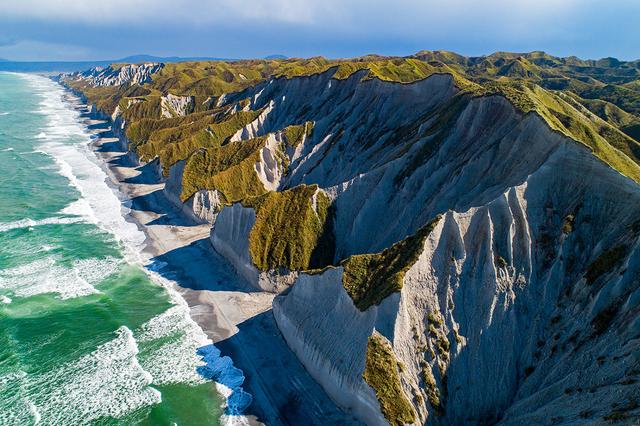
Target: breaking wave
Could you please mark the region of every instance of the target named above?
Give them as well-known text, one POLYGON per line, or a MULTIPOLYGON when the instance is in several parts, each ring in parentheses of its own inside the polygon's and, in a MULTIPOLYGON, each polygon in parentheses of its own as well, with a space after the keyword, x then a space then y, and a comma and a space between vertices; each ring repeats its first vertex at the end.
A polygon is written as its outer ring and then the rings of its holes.
POLYGON ((81 218, 73 217, 52 217, 50 218, 46 218, 39 220, 33 220, 28 218, 6 223, 0 223, 0 232, 5 232, 16 229, 29 228, 46 225, 63 225, 81 222, 85 219, 81 218))
MULTIPOLYGON (((91 419, 101 415, 120 417, 142 406, 160 403, 160 394, 148 386, 178 383, 199 384, 209 380, 215 380, 219 392, 226 397, 226 415, 222 420, 226 423, 247 423, 241 413, 251 402, 251 396, 240 388, 245 379, 242 371, 234 367, 230 358, 222 356, 198 325, 190 318, 188 305, 174 289, 175 284, 146 268, 151 259, 143 252, 145 236, 134 224, 125 220, 128 208, 108 183, 108 176, 89 145, 91 138, 79 121, 79 113, 65 102, 65 92, 60 86, 45 78, 25 75, 33 89, 42 97, 40 112, 46 120, 46 127, 35 137, 41 141, 38 149, 50 156, 56 163, 58 173, 68 179, 70 185, 78 191, 80 197, 60 212, 72 218, 50 218, 35 222, 62 220, 90 222, 115 237, 122 249, 126 263, 140 265, 154 282, 166 289, 174 305, 163 313, 151 319, 133 332, 122 326, 115 340, 98 349, 87 358, 82 358, 58 373, 62 376, 69 374, 78 383, 85 382, 85 386, 68 383, 61 384, 61 391, 51 396, 51 406, 36 399, 27 398, 42 418, 55 423, 65 423, 65 418, 55 417, 74 414, 80 418, 91 419), (56 405, 64 401, 65 391, 73 396, 68 409, 56 405), (82 401, 80 395, 89 389, 94 390, 93 385, 99 390, 82 401), (102 387, 98 381, 111 374, 114 381, 102 387), (148 343, 153 350, 145 349, 148 343)), ((26 295, 32 292, 56 292, 62 298, 75 297, 97 292, 95 285, 119 268, 123 262, 111 259, 91 259, 74 263, 72 268, 57 267, 56 260, 49 258, 46 263, 32 264, 10 270, 0 271, 0 288, 10 287, 15 295, 26 295), (50 270, 46 284, 38 284, 35 277, 47 274, 46 270, 50 270), (98 262, 113 262, 113 266, 98 262)), ((3 225, 16 227, 23 224, 12 223, 3 225)), ((52 374, 45 379, 55 380, 56 376, 52 374)))
POLYGON ((0 289, 9 291, 12 295, 20 297, 28 297, 41 294, 57 293, 61 299, 68 299, 98 293, 98 291, 94 286, 116 272, 121 265, 120 261, 114 258, 97 259, 93 258, 75 261, 70 268, 61 264, 54 257, 48 257, 28 264, 8 269, 0 270, 0 289))

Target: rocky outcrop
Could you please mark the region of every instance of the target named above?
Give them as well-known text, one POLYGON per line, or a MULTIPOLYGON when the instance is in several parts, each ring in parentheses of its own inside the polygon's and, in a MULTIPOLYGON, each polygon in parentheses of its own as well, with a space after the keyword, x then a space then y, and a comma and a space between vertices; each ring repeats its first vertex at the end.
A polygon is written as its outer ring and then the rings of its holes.
POLYGON ((179 96, 169 93, 166 95, 161 97, 161 117, 166 118, 179 117, 184 116, 194 111, 195 103, 195 98, 192 96, 179 96))
POLYGON ((302 274, 287 295, 278 296, 274 301, 273 310, 278 326, 289 345, 312 376, 338 404, 351 411, 366 424, 383 425, 387 423, 380 412, 380 407, 374 392, 364 381, 362 377, 364 371, 367 340, 375 328, 378 311, 393 310, 394 302, 391 298, 379 307, 375 307, 366 312, 360 312, 341 285, 342 268, 332 268, 321 274, 315 275, 302 274))
POLYGON ((143 84, 152 80, 152 75, 160 71, 164 65, 160 63, 144 63, 142 64, 126 64, 118 67, 110 66, 105 68, 97 67, 81 73, 74 74, 73 76, 84 80, 91 85, 96 87, 109 86, 118 86, 131 83, 143 84))
POLYGON ((254 169, 260 180, 263 184, 266 190, 271 191, 277 190, 280 186, 281 181, 286 171, 283 166, 284 159, 283 158, 286 154, 282 149, 283 143, 281 134, 269 134, 266 139, 265 146, 260 150, 259 161, 255 163, 254 169))
POLYGON ((403 367, 399 373, 406 398, 410 401, 421 424, 543 424, 592 421, 613 415, 635 415, 637 363, 629 346, 640 334, 634 321, 637 286, 630 271, 637 245, 632 211, 640 195, 637 185, 594 157, 586 147, 550 128, 538 114, 523 114, 502 96, 458 97, 445 76, 434 76, 419 84, 402 86, 375 81, 324 81, 320 75, 297 80, 276 80, 261 90, 255 108, 273 101, 273 107, 260 132, 269 132, 285 124, 314 120, 314 134, 291 165, 283 186, 317 182, 335 201, 336 261, 361 253, 377 252, 410 235, 438 213, 446 214, 426 241, 419 257, 406 272, 401 290, 360 312, 343 286, 342 266, 315 275, 301 274, 289 291, 275 298, 274 313, 284 337, 312 375, 338 403, 372 425, 383 421, 374 391, 363 379, 368 339, 376 330, 388 339, 403 367), (588 271, 608 262, 600 258, 619 257, 606 272, 608 279, 600 286, 587 282, 588 271), (593 409, 593 394, 607 393, 607 404, 593 409), (599 371, 587 380, 576 372, 576 365, 599 371), (420 113, 403 110, 403 102, 412 105, 421 100, 420 113), (409 100, 400 94, 409 92, 417 96, 409 100), (378 113, 386 126, 375 125, 378 113), (617 414, 611 403, 627 411, 617 414), (312 100, 303 92, 320 94, 312 100))
MULTIPOLYGON (((265 105, 264 108, 260 114, 256 119, 239 130, 235 134, 231 136, 230 141, 236 141, 250 139, 260 136, 265 134, 265 124, 274 106, 274 102, 272 101, 265 105)), ((219 98, 223 100, 223 97, 219 98)))

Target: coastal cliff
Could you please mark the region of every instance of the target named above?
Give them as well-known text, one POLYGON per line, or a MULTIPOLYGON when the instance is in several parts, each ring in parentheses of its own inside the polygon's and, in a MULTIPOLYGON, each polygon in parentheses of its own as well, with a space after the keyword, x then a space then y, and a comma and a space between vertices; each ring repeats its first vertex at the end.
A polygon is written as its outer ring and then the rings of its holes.
MULTIPOLYGON (((205 79, 185 83, 188 69, 203 70, 201 63, 138 66, 69 76, 62 80, 114 121, 114 130, 137 160, 151 165, 171 201, 195 221, 212 224, 210 242, 256 290, 276 293, 272 312, 286 342, 327 394, 339 405, 367 424, 588 424, 613 418, 638 419, 640 308, 637 249, 640 232, 636 210, 640 197, 640 146, 627 130, 596 114, 575 90, 549 90, 547 80, 496 75, 473 58, 459 60, 422 52, 411 58, 366 57, 351 61, 294 60, 208 64, 205 79)), ((560 57, 553 71, 574 78, 560 57)), ((492 58, 515 63, 522 58, 492 58)))

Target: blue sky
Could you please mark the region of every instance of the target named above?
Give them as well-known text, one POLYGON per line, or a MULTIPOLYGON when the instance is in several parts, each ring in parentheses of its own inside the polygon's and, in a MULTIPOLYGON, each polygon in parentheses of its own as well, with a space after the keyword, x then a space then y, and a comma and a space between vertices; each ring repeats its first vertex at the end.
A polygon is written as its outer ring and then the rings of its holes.
POLYGON ((368 0, 0 0, 0 57, 15 60, 85 60, 112 59, 142 53, 163 56, 208 56, 228 58, 262 57, 267 55, 347 57, 373 53, 389 55, 407 55, 423 49, 445 49, 468 55, 481 55, 500 50, 517 52, 539 50, 562 56, 575 55, 584 58, 616 57, 627 60, 640 58, 640 0, 394 0, 390 1, 368 0))

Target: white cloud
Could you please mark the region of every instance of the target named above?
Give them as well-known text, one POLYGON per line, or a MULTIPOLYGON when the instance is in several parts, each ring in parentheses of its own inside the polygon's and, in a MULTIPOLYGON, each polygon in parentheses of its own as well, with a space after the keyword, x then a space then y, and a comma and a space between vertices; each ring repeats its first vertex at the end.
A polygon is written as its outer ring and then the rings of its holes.
POLYGON ((425 25, 441 25, 444 19, 451 24, 468 19, 485 19, 494 22, 502 20, 505 24, 516 24, 509 19, 523 19, 528 21, 545 16, 555 16, 589 0, 402 0, 389 1, 367 0, 184 0, 20 0, 16 1, 3 1, 0 5, 0 16, 31 19, 52 20, 63 20, 96 24, 123 22, 171 21, 177 25, 186 24, 206 24, 269 20, 275 22, 295 23, 305 25, 326 25, 330 27, 348 25, 361 25, 364 19, 372 17, 393 27, 397 26, 398 20, 414 23, 427 18, 425 25))
POLYGON ((483 54, 498 50, 523 50, 546 49, 558 54, 637 56, 639 26, 632 20, 640 15, 640 0, 466 0, 0 0, 0 36, 47 41, 53 27, 56 42, 81 43, 96 51, 94 55, 126 51, 155 53, 170 52, 180 55, 207 55, 235 57, 273 53, 304 56, 316 54, 348 56, 367 53, 408 54, 421 49, 449 49, 468 54, 483 54))
POLYGON ((97 1, 73 0, 21 0, 17 1, 3 1, 0 5, 0 16, 8 17, 47 20, 62 20, 95 24, 106 23, 133 22, 148 23, 149 20, 172 21, 178 25, 185 23, 194 24, 215 23, 234 19, 238 20, 271 19, 277 21, 306 23, 310 21, 318 10, 324 9, 321 2, 306 4, 292 0, 200 0, 101 0, 97 1))

